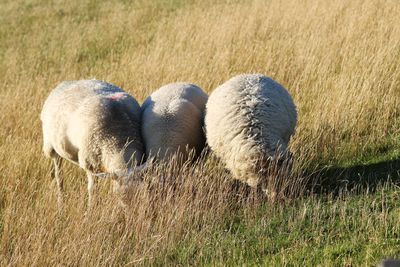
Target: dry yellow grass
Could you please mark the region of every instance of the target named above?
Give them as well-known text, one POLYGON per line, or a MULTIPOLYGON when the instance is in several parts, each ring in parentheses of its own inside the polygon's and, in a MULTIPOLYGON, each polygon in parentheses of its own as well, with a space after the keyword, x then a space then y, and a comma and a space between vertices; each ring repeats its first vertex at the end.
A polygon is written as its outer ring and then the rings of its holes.
MULTIPOLYGON (((223 222, 226 215, 237 209, 254 210, 259 202, 252 197, 236 197, 244 188, 233 190, 229 176, 215 160, 204 160, 196 167, 188 167, 180 173, 172 172, 171 177, 185 178, 176 192, 170 192, 173 187, 153 189, 154 195, 138 191, 129 217, 111 216, 116 201, 109 193, 108 183, 100 183, 100 205, 90 218, 84 218, 86 190, 84 174, 70 164, 64 170, 68 207, 64 217, 58 217, 56 210, 55 189, 50 177, 50 162, 43 157, 41 150, 41 128, 39 116, 42 105, 50 90, 61 81, 96 77, 122 87, 141 101, 154 90, 164 84, 176 81, 194 82, 209 92, 233 75, 246 72, 265 73, 289 89, 298 107, 299 119, 296 136, 291 144, 298 172, 327 164, 355 162, 386 156, 399 156, 400 141, 400 6, 397 0, 333 1, 304 0, 296 2, 287 0, 273 1, 250 0, 236 1, 110 1, 1 1, 0 9, 0 265, 117 265, 147 263, 174 249, 179 242, 199 233, 201 242, 207 242, 207 233, 223 222)), ((148 176, 164 175, 169 167, 160 167, 148 176)), ((166 263, 175 259, 165 258, 166 263)))

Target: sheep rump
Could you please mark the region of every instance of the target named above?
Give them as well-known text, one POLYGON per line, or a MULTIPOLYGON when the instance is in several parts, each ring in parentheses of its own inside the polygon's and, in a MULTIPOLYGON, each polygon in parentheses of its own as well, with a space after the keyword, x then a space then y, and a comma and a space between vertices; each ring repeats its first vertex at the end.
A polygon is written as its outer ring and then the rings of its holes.
POLYGON ((87 172, 89 183, 89 207, 94 180, 94 174, 100 172, 116 172, 124 170, 131 166, 135 166, 142 159, 143 147, 140 134, 140 107, 136 100, 117 86, 99 80, 82 80, 64 82, 57 86, 50 94, 44 104, 41 116, 43 131, 43 151, 46 156, 53 159, 59 191, 59 205, 62 200, 62 180, 58 174, 62 157, 78 165, 87 172))
POLYGON ((214 90, 210 96, 206 106, 205 124, 207 141, 212 151, 223 161, 234 177, 254 187, 258 184, 261 177, 261 170, 266 167, 267 162, 277 156, 282 157, 289 155, 288 144, 291 136, 295 130, 297 115, 296 108, 291 97, 285 88, 273 80, 261 74, 244 74, 232 78, 214 90))
POLYGON ((202 89, 195 85, 187 83, 174 83, 163 86, 149 96, 144 102, 142 106, 142 135, 145 145, 147 161, 171 159, 172 156, 177 156, 180 160, 185 161, 190 157, 189 153, 194 150, 195 154, 200 153, 205 144, 205 138, 203 129, 204 115, 204 111, 208 96, 202 89))

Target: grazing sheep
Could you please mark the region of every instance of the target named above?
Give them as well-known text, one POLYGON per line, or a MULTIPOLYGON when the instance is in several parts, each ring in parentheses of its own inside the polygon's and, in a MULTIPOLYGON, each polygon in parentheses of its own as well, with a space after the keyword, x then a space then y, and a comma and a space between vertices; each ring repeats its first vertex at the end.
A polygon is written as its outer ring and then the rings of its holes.
POLYGON ((195 85, 186 83, 174 83, 163 86, 149 96, 144 102, 141 108, 142 136, 145 145, 146 157, 146 163, 133 169, 128 172, 116 173, 113 175, 98 175, 101 177, 114 179, 119 185, 118 190, 121 196, 122 204, 124 207, 129 202, 129 198, 133 195, 130 189, 141 190, 145 188, 142 182, 142 174, 152 162, 164 162, 175 159, 179 166, 196 156, 200 154, 205 145, 205 138, 203 129, 204 111, 208 96, 202 89, 195 85))
POLYGON ((203 130, 204 111, 208 96, 202 89, 195 85, 186 83, 173 83, 161 87, 147 98, 141 107, 142 113, 142 135, 145 146, 147 162, 154 160, 166 160, 175 155, 183 162, 189 158, 189 153, 193 151, 198 155, 204 147, 205 143, 205 138, 203 130))
POLYGON ((272 79, 260 74, 244 74, 232 78, 214 90, 210 96, 206 106, 205 125, 207 141, 211 149, 225 164, 235 178, 244 182, 253 187, 257 186, 264 176, 269 164, 278 157, 283 158, 289 155, 288 144, 291 136, 295 130, 297 115, 296 108, 291 97, 286 89, 272 79))
POLYGON ((140 107, 136 100, 117 86, 99 80, 82 80, 64 82, 57 86, 50 94, 44 104, 41 114, 41 118, 43 129, 43 150, 45 155, 53 160, 54 166, 54 174, 58 188, 58 205, 62 210, 63 202, 63 179, 59 175, 62 159, 66 159, 78 165, 86 171, 88 179, 88 208, 92 206, 93 193, 96 173, 102 172, 111 173, 123 172, 134 166, 142 160, 143 148, 140 132, 140 107))

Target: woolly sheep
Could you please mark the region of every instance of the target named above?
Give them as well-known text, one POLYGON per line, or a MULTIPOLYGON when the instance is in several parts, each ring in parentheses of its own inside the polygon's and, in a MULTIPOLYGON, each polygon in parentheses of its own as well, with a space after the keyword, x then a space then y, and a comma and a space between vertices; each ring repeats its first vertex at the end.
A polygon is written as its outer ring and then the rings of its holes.
POLYGON ((208 96, 202 89, 195 85, 187 83, 173 83, 161 87, 150 95, 144 102, 141 108, 142 112, 142 135, 145 146, 147 162, 155 160, 166 160, 175 155, 180 160, 184 162, 190 157, 189 153, 193 150, 197 156, 201 152, 205 144, 205 138, 203 129, 204 115, 204 111, 208 96))
POLYGON ((122 205, 126 207, 132 194, 131 189, 146 190, 146 185, 142 183, 142 171, 146 170, 151 163, 158 162, 164 162, 175 159, 179 166, 196 156, 201 152, 205 145, 205 138, 203 128, 205 103, 206 104, 208 97, 206 93, 196 85, 185 83, 174 83, 163 86, 149 96, 144 102, 141 108, 141 131, 146 154, 146 163, 132 169, 127 173, 116 173, 113 175, 101 175, 102 177, 114 179, 119 185, 118 190, 121 195, 122 205))
POLYGON ((86 171, 88 180, 88 208, 92 206, 93 193, 96 173, 102 172, 115 173, 127 171, 127 168, 133 167, 142 160, 143 148, 140 132, 140 107, 136 100, 117 86, 97 80, 64 81, 52 91, 44 104, 41 116, 43 131, 43 150, 45 155, 53 160, 55 177, 58 189, 58 205, 62 210, 63 198, 63 179, 59 175, 62 159, 68 160, 78 165, 86 171))
POLYGON ((236 179, 240 180, 253 187, 257 186, 265 174, 264 170, 268 169, 268 164, 278 156, 284 158, 289 154, 288 143, 295 130, 297 115, 296 108, 291 97, 285 88, 270 78, 260 74, 243 74, 232 78, 214 90, 210 96, 206 106, 205 125, 207 141, 211 149, 224 163, 236 179))

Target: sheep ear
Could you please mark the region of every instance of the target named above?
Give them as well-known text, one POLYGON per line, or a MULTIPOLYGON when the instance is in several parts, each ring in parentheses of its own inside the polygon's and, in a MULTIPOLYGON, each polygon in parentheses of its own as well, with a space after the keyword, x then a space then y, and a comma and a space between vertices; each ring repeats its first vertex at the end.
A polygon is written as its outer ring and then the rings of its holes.
POLYGON ((144 163, 140 165, 135 168, 135 170, 139 171, 143 171, 147 169, 149 166, 147 163, 144 163))
POLYGON ((119 182, 120 182, 121 178, 121 176, 124 177, 121 175, 117 173, 106 173, 102 172, 104 173, 98 173, 94 174, 94 176, 100 179, 110 179, 115 180, 119 182))
POLYGON ((145 163, 143 164, 133 168, 130 168, 126 171, 119 171, 112 173, 99 173, 95 174, 96 177, 100 179, 111 179, 121 183, 126 179, 130 177, 135 177, 137 173, 146 170, 148 167, 149 166, 145 163))
POLYGON ((128 169, 127 176, 130 177, 138 173, 139 172, 146 170, 148 167, 149 166, 145 163, 142 163, 144 164, 131 168, 128 169))

